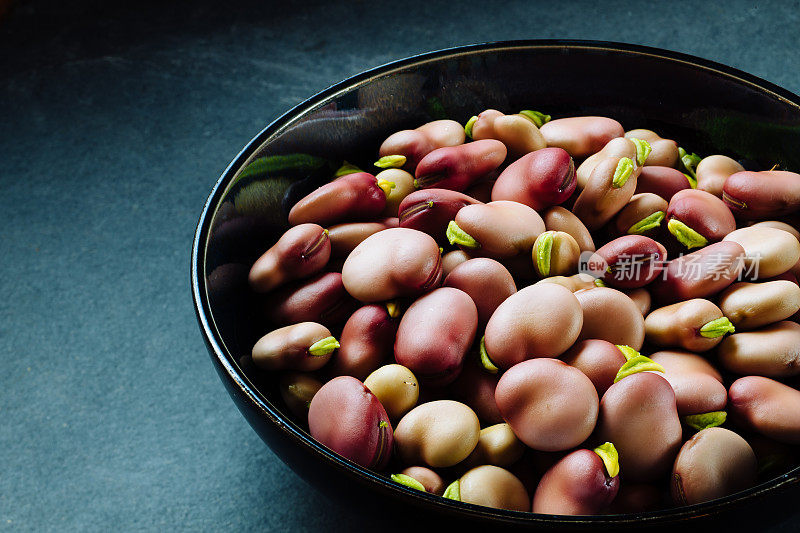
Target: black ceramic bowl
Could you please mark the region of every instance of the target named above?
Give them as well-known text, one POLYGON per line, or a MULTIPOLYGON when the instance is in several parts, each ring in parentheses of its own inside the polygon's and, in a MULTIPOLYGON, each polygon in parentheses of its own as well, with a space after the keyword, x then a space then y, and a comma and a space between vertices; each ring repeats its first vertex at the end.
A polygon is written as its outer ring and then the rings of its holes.
POLYGON ((700 154, 723 153, 768 168, 777 163, 786 168, 800 170, 800 98, 782 88, 732 68, 682 54, 624 44, 572 41, 524 41, 467 46, 417 56, 372 69, 335 85, 306 100, 270 124, 241 151, 214 185, 199 219, 192 250, 191 281, 198 322, 216 369, 235 403, 264 441, 295 471, 327 495, 356 512, 372 512, 384 517, 413 516, 415 524, 446 523, 448 528, 495 526, 552 529, 596 529, 644 526, 683 527, 714 518, 714 525, 755 523, 759 525, 797 511, 799 468, 733 496, 698 505, 633 515, 565 517, 497 510, 447 500, 400 486, 337 455, 313 440, 300 424, 287 415, 272 377, 256 372, 246 361, 254 342, 268 330, 259 313, 260 303, 247 291, 246 276, 250 265, 287 227, 287 208, 330 176, 344 159, 369 169, 382 140, 395 131, 446 117, 462 122, 488 107, 511 112, 535 108, 555 116, 602 115, 617 119, 627 128, 651 128, 700 154))

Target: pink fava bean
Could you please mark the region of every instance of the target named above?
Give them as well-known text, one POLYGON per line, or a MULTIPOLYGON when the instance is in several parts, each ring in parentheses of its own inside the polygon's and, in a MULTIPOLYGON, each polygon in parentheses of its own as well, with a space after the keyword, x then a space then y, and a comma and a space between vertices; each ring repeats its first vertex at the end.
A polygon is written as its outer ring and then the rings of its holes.
POLYGON ((749 376, 738 379, 731 385, 728 392, 729 408, 736 421, 761 434, 777 441, 789 444, 800 444, 800 391, 770 378, 758 376, 749 376))
POLYGON ((386 200, 390 183, 385 181, 381 183, 372 175, 365 172, 360 172, 352 174, 348 174, 320 187, 296 203, 289 212, 288 219, 290 224, 315 223, 323 226, 327 226, 342 222, 374 219, 380 216, 386 205, 386 200))
POLYGON ((596 255, 606 263, 607 267, 602 278, 608 285, 620 288, 639 288, 649 283, 659 275, 667 256, 665 248, 659 243, 648 237, 637 235, 628 235, 612 240, 596 251, 596 255))
POLYGON ((632 140, 624 137, 619 137, 611 140, 598 152, 590 156, 578 167, 576 172, 577 186, 578 190, 583 190, 588 182, 593 171, 602 160, 612 158, 626 158, 630 159, 638 166, 642 166, 641 162, 637 160, 637 146, 632 140))
POLYGON ((472 344, 476 333, 478 318, 477 309, 471 298, 465 292, 449 287, 441 287, 419 298, 404 313, 397 331, 394 352, 397 363, 408 368, 423 382, 435 385, 445 385, 452 382, 460 373, 466 352, 472 344))
POLYGON ((627 204, 619 211, 614 220, 614 228, 618 235, 644 235, 650 237, 658 237, 662 227, 662 223, 668 207, 668 202, 658 195, 651 193, 638 193, 633 195, 627 204))
POLYGON ((524 254, 530 254, 537 237, 545 231, 544 221, 537 212, 526 205, 511 201, 494 201, 487 204, 468 205, 459 210, 454 220, 449 224, 447 232, 449 243, 459 245, 470 253, 500 259, 510 258, 524 254))
POLYGON ((252 359, 254 364, 260 368, 267 370, 283 370, 314 371, 325 365, 329 360, 333 351, 340 346, 327 328, 320 324, 312 322, 301 322, 272 331, 260 338, 252 350, 252 359))
POLYGON ((735 173, 745 171, 744 167, 735 160, 729 157, 722 155, 712 155, 702 159, 696 168, 697 185, 697 189, 708 192, 721 199, 723 195, 723 190, 724 184, 728 177, 735 173))
POLYGON ((390 300, 398 297, 415 295, 437 286, 442 279, 441 258, 438 245, 432 237, 419 231, 405 228, 391 228, 372 235, 359 244, 347 258, 342 269, 342 281, 347 292, 360 301, 369 303, 390 300))
POLYGON ((340 347, 333 359, 331 368, 333 375, 349 375, 363 381, 372 372, 392 357, 394 344, 399 321, 390 316, 384 305, 365 305, 353 313, 345 324, 340 337, 340 347))
POLYGON ((576 200, 572 210, 575 215, 579 217, 586 227, 593 232, 608 223, 630 200, 636 188, 637 178, 642 168, 635 163, 635 159, 612 157, 601 160, 594 168, 586 185, 576 200))
POLYGON ((505 372, 498 383, 495 394, 497 404, 503 417, 520 440, 533 449, 543 451, 560 451, 576 447, 589 437, 595 427, 598 414, 598 398, 594 385, 581 371, 555 359, 540 358, 526 361, 515 365, 505 372))
POLYGON ((683 173, 673 168, 661 166, 645 166, 642 170, 638 178, 635 193, 653 193, 668 201, 677 193, 683 190, 691 190, 691 185, 689 181, 683 173))
POLYGON ((413 171, 421 160, 428 154, 437 148, 456 146, 463 144, 465 140, 465 131, 460 123, 450 120, 437 120, 423 125, 413 130, 403 130, 390 135, 380 146, 379 153, 381 157, 392 155, 404 155, 407 159, 404 168, 413 171))
POLYGON ((565 363, 576 368, 582 372, 591 380, 600 397, 613 384, 619 369, 625 364, 626 359, 621 350, 615 345, 607 341, 598 339, 589 339, 578 342, 571 347, 561 358, 565 363))
POLYGON ((506 115, 499 111, 492 109, 488 109, 478 115, 476 120, 472 123, 471 136, 474 140, 493 139, 500 141, 506 146, 509 152, 517 156, 523 155, 546 147, 546 141, 533 121, 519 114, 506 115))
POLYGON ((680 416, 700 414, 723 410, 727 402, 727 393, 720 374, 705 358, 691 352, 675 351, 660 351, 651 355, 650 359, 659 364, 666 370, 663 376, 671 385, 675 394, 677 411, 680 416))
POLYGON ((344 323, 355 308, 356 302, 346 291, 342 281, 342 275, 334 272, 320 274, 309 279, 291 284, 270 293, 266 296, 261 304, 265 317, 273 323, 282 325, 308 321, 318 322, 327 326, 337 326, 344 323))
POLYGON ((641 139, 647 141, 651 147, 651 151, 644 163, 645 166, 675 167, 679 159, 679 150, 677 144, 674 140, 661 138, 657 133, 651 130, 643 129, 635 129, 625 133, 625 138, 632 138, 641 139))
POLYGON ((800 174, 784 171, 764 171, 760 172, 742 171, 731 175, 725 181, 723 189, 723 199, 735 216, 744 219, 763 219, 790 214, 800 209, 800 174))
POLYGON ((257 292, 267 292, 286 282, 310 276, 322 270, 326 265, 331 254, 331 243, 328 231, 316 224, 302 224, 286 231, 274 246, 270 248, 255 262, 250 270, 248 280, 252 289, 257 292))
POLYGON ((310 404, 308 417, 310 433, 315 440, 348 459, 364 467, 379 470, 385 467, 391 455, 393 440, 393 431, 388 415, 378 400, 360 380, 349 376, 340 376, 326 383, 314 396, 310 404))
POLYGON ((605 464, 598 454, 591 450, 581 449, 566 455, 546 472, 539 483, 533 498, 532 512, 559 515, 587 515, 598 514, 614 501, 620 485, 619 475, 609 476, 605 464))
POLYGON ((479 325, 485 326, 489 319, 496 309, 503 301, 516 292, 516 285, 512 276, 502 264, 492 259, 486 258, 475 258, 460 264, 445 278, 443 286, 459 289, 471 297, 477 308, 479 325))
POLYGON ((408 476, 419 482, 424 488, 426 492, 442 496, 445 488, 445 484, 442 478, 434 471, 426 467, 418 466, 412 466, 403 470, 401 474, 408 476))
POLYGON ((546 141, 548 146, 560 147, 568 152, 572 157, 583 158, 591 155, 601 150, 610 140, 624 135, 624 129, 618 121, 606 117, 588 116, 580 116, 551 120, 542 126, 540 130, 546 141))
POLYGON ((527 154, 510 164, 499 176, 492 189, 492 200, 510 200, 522 203, 538 211, 562 203, 572 195, 576 187, 576 179, 574 162, 568 153, 560 148, 545 148, 527 154))
POLYGON ((486 327, 484 341, 486 356, 490 365, 501 368, 509 368, 527 359, 557 357, 569 348, 577 339, 583 324, 583 313, 577 298, 569 289, 555 283, 543 283, 527 287, 513 294, 500 304, 490 318, 486 327))
POLYGON ((542 214, 545 225, 546 231, 560 231, 571 235, 575 240, 578 245, 581 252, 588 251, 595 251, 595 245, 592 237, 589 231, 581 221, 571 211, 559 206, 553 206, 542 214))
POLYGON ((415 186, 419 188, 439 188, 463 191, 482 177, 499 167, 506 158, 507 150, 504 144, 498 141, 487 139, 457 146, 436 149, 424 157, 417 166, 415 173, 415 186))
POLYGON ((645 335, 644 319, 637 305, 625 294, 617 290, 606 287, 596 287, 580 291, 573 293, 582 308, 583 322, 579 340, 592 339, 603 339, 614 344, 627 345, 639 351, 642 347, 645 335))
POLYGON ((717 242, 736 229, 736 222, 730 210, 719 198, 707 192, 693 189, 689 189, 677 192, 670 201, 666 212, 665 221, 669 231, 678 241, 689 249, 704 246, 709 243, 717 242))
POLYGON ((361 222, 340 224, 332 226, 328 229, 331 248, 331 256, 341 258, 347 257, 358 244, 371 235, 389 228, 398 226, 398 218, 387 218, 382 220, 373 222, 361 222))
POLYGON ((450 221, 454 219, 459 210, 467 205, 480 204, 480 202, 465 194, 447 189, 426 189, 416 191, 410 194, 401 202, 398 213, 400 227, 421 231, 430 235, 441 244, 447 243, 446 229, 450 221))

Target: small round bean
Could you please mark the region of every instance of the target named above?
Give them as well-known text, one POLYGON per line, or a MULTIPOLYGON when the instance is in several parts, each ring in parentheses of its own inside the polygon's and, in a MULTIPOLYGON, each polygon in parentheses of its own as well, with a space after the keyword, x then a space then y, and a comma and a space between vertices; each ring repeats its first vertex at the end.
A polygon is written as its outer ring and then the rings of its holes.
POLYGON ((305 423, 307 423, 310 403, 316 393, 323 385, 321 381, 309 374, 297 372, 286 372, 281 377, 279 383, 279 390, 282 398, 287 407, 294 415, 305 423))
POLYGON ((419 405, 407 413, 397 425, 394 435, 396 447, 402 460, 409 464, 423 463, 434 468, 453 466, 468 457, 479 441, 480 429, 478 418, 472 410, 464 404, 450 400, 436 400, 419 405))
POLYGON ((426 467, 418 466, 413 466, 405 469, 400 473, 410 477, 422 484, 426 492, 442 496, 445 488, 445 484, 442 478, 434 471, 426 467))
POLYGON ((532 250, 532 256, 534 269, 539 276, 543 277, 572 274, 577 270, 580 253, 579 245, 571 235, 565 232, 555 231, 545 231, 537 237, 532 250))
POLYGON ((364 385, 377 397, 391 419, 398 420, 416 405, 419 395, 419 387, 416 377, 408 368, 397 364, 390 364, 381 367, 372 372, 364 381, 364 385))

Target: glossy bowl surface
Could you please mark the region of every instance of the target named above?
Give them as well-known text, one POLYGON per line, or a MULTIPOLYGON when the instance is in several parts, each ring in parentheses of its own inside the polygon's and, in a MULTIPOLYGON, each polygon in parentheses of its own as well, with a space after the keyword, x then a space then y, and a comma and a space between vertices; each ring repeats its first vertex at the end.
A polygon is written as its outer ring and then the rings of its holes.
POLYGON ((482 109, 494 108, 509 112, 534 108, 557 117, 579 115, 605 115, 619 120, 626 129, 650 128, 699 154, 723 153, 745 161, 753 169, 768 168, 777 163, 791 170, 800 170, 800 98, 782 88, 738 70, 698 58, 657 49, 617 43, 555 40, 502 42, 466 46, 424 54, 384 65, 349 78, 311 97, 271 123, 238 154, 213 187, 200 217, 192 247, 191 282, 198 323, 220 378, 243 415, 264 440, 291 468, 330 497, 355 510, 385 517, 411 512, 426 523, 473 528, 492 526, 547 529, 597 529, 647 526, 670 528, 697 525, 712 518, 715 526, 752 524, 758 526, 797 511, 799 468, 733 496, 699 505, 638 514, 579 517, 565 517, 497 510, 447 500, 400 486, 337 455, 315 441, 284 409, 273 378, 256 371, 247 361, 252 344, 270 327, 258 318, 263 303, 247 291, 246 278, 250 265, 287 227, 286 216, 292 204, 326 180, 344 159, 369 170, 382 140, 395 131, 440 118, 452 118, 462 123, 482 109))

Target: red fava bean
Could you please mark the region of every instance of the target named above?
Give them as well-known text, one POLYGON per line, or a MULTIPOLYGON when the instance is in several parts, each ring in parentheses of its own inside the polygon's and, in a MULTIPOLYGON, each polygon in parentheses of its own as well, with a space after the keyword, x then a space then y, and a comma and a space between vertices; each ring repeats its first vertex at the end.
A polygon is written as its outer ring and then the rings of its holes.
POLYGON ((499 176, 492 190, 492 200, 510 200, 522 203, 538 211, 562 203, 573 194, 577 185, 574 162, 568 153, 563 149, 551 147, 532 152, 511 163, 499 176))
POLYGON ((343 176, 318 188, 295 204, 290 211, 288 217, 289 223, 293 225, 304 223, 315 223, 325 226, 347 221, 354 221, 378 218, 384 210, 389 189, 392 184, 386 181, 380 182, 372 175, 365 172, 360 172, 343 176))
POLYGON ((487 139, 452 147, 440 148, 431 152, 422 159, 415 170, 415 185, 419 188, 441 188, 461 191, 467 188, 479 179, 499 167, 506 158, 507 150, 504 144, 498 141, 487 139))
POLYGON ((659 243, 647 237, 638 235, 628 235, 613 240, 597 250, 596 255, 601 258, 608 266, 602 279, 611 286, 622 288, 639 288, 649 283, 659 275, 667 256, 665 248, 659 243))
POLYGON ((665 219, 668 229, 678 241, 688 248, 701 247, 707 244, 720 241, 728 234, 736 229, 736 223, 730 209, 717 197, 707 192, 693 189, 677 192, 671 199, 667 210, 665 219))
POLYGON ((381 157, 392 155, 402 155, 407 158, 405 168, 412 171, 427 154, 438 148, 462 145, 465 140, 465 133, 463 127, 458 122, 450 120, 437 120, 423 125, 413 130, 403 130, 390 135, 382 144, 378 152, 381 157))
POLYGON ((645 166, 642 170, 638 178, 635 193, 653 193, 663 198, 668 201, 678 192, 691 189, 691 184, 683 173, 673 168, 660 166, 645 166))
POLYGON ((742 171, 731 175, 726 179, 723 189, 723 199, 733 213, 738 217, 745 219, 751 219, 768 218, 790 214, 800 209, 800 174, 784 171, 764 171, 760 172, 742 171))
POLYGON ((316 224, 303 224, 287 230, 276 243, 255 262, 250 270, 248 280, 252 289, 257 292, 267 292, 288 281, 302 278, 315 274, 324 268, 328 261, 331 254, 331 242, 328 231, 316 224))
POLYGON ((357 310, 350 317, 345 324, 340 337, 340 347, 333 358, 331 368, 333 375, 349 375, 363 381, 368 375, 393 355, 393 348, 399 320, 392 318, 384 305, 366 305, 357 310))
POLYGON ((269 293, 264 299, 261 306, 267 319, 276 324, 287 325, 305 321, 318 322, 327 326, 335 326, 343 324, 355 308, 356 302, 346 291, 342 281, 342 275, 334 272, 320 274, 304 281, 294 283, 278 290, 269 293))
POLYGON ((597 453, 586 449, 581 449, 568 454, 546 472, 539 483, 533 498, 532 512, 561 515, 585 515, 598 514, 613 501, 619 489, 619 476, 609 476, 604 463, 597 453))
POLYGON ((471 297, 477 307, 479 324, 484 326, 496 309, 503 301, 516 292, 516 287, 513 277, 501 263, 489 258, 475 258, 458 265, 445 279, 443 285, 461 290, 471 297))
POLYGON ((598 339, 589 339, 576 343, 560 358, 567 364, 580 370, 591 380, 600 396, 613 384, 619 370, 626 362, 626 358, 617 346, 607 341, 598 339))
POLYGON ((464 206, 482 203, 467 195, 459 192, 446 189, 426 189, 412 192, 401 202, 398 213, 400 227, 421 231, 430 235, 442 245, 447 242, 446 232, 449 222, 454 219, 459 210, 464 206))
POLYGON ((568 152, 572 157, 581 158, 586 157, 599 151, 612 139, 623 136, 625 132, 620 123, 615 120, 606 117, 590 116, 580 116, 551 120, 542 126, 540 130, 546 141, 548 146, 560 147, 568 152))

